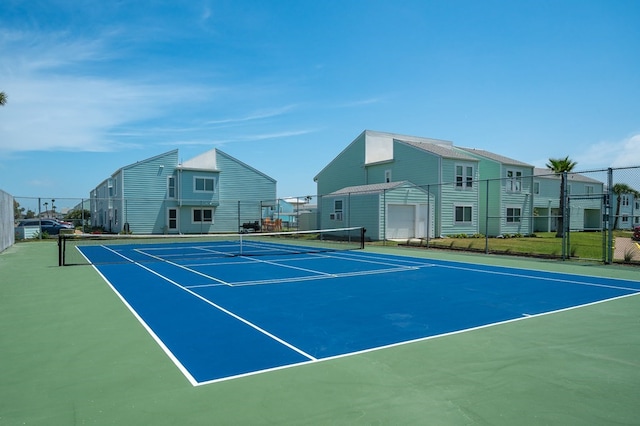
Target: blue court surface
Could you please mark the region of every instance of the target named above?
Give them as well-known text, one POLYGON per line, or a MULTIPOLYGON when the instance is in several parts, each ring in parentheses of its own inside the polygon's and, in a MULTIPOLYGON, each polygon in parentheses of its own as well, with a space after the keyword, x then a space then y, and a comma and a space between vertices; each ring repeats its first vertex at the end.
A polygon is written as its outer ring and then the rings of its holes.
POLYGON ((365 250, 319 253, 252 256, 203 256, 194 254, 209 250, 200 244, 191 251, 183 246, 161 245, 88 246, 79 248, 193 385, 199 385, 334 358, 527 318, 640 293, 640 282, 613 279, 371 253, 365 250), (99 261, 106 257, 119 258, 119 262, 99 261))

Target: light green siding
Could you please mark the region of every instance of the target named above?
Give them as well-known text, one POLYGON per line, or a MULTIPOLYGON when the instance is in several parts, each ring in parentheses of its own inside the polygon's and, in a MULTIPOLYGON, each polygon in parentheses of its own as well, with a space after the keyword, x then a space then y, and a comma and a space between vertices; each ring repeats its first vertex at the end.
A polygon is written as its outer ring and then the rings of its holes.
POLYGON ((261 217, 261 202, 268 199, 273 200, 276 196, 276 181, 251 167, 218 150, 212 150, 190 161, 188 167, 178 166, 178 151, 174 150, 124 167, 96 187, 91 194, 92 224, 113 232, 121 232, 127 223, 131 232, 139 234, 176 232, 185 233, 236 232, 242 222, 259 221, 261 217), (169 229, 169 209, 177 209, 176 229, 169 229), (175 193, 171 198, 169 192, 169 177, 175 178, 175 193))
MULTIPOLYGON (((387 211, 389 205, 401 205, 413 207, 417 212, 421 205, 426 211, 426 207, 434 202, 434 196, 429 201, 427 192, 409 183, 396 183, 376 185, 367 185, 345 188, 336 193, 330 194, 321 198, 321 222, 323 228, 362 227, 367 228, 366 237, 375 240, 381 240, 386 238, 386 229, 389 216, 387 211), (342 218, 338 219, 335 207, 337 201, 342 204, 342 218)), ((422 229, 426 229, 429 225, 425 223, 422 229)), ((420 229, 420 225, 416 224, 414 229, 420 229)), ((420 218, 416 212, 416 221, 420 218)))
POLYGON ((216 211, 216 224, 215 229, 220 231, 237 230, 239 225, 244 222, 260 220, 261 216, 261 202, 276 200, 276 181, 271 178, 236 159, 218 150, 218 166, 222 171, 220 175, 220 205, 216 211), (238 212, 240 212, 240 217, 238 220, 238 212))
POLYGON ((468 161, 448 158, 442 160, 442 181, 447 183, 440 186, 441 194, 438 208, 440 220, 439 227, 441 236, 446 236, 463 234, 472 235, 479 232, 479 186, 477 182, 478 165, 476 161, 468 161), (473 167, 473 182, 470 187, 466 187, 466 182, 463 182, 462 187, 450 182, 455 182, 456 178, 456 166, 469 167, 473 167), (471 207, 471 221, 456 221, 456 211, 459 207, 465 209, 471 207))
MULTIPOLYGON (((573 231, 592 230, 602 230, 602 222, 604 183, 587 178, 582 175, 570 173, 568 177, 569 193, 569 229, 573 231)), ((556 231, 557 219, 559 212, 559 203, 561 178, 550 173, 548 174, 538 173, 534 179, 533 199, 534 211, 534 231, 539 232, 556 231)))
POLYGON ((333 160, 316 176, 317 186, 317 195, 325 195, 338 190, 346 186, 366 184, 364 168, 365 146, 365 134, 363 133, 357 138, 333 160))

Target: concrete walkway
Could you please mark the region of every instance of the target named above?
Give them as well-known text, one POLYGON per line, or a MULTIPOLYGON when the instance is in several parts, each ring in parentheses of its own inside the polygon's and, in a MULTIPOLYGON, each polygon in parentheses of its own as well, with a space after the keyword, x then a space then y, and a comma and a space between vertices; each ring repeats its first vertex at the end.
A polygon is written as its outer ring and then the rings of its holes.
POLYGON ((640 261, 640 245, 635 241, 630 238, 618 237, 615 240, 614 259, 619 260, 625 260, 625 253, 631 253, 632 257, 631 260, 640 261))

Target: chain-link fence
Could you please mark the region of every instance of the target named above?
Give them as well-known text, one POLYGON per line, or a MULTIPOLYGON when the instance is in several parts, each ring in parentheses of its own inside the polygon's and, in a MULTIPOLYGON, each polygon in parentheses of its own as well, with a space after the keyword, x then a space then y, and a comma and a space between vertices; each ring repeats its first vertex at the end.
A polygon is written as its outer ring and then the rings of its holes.
MULTIPOLYGON (((640 250, 636 242, 640 235, 640 174, 640 167, 557 173, 539 169, 528 175, 510 172, 498 179, 460 181, 418 186, 407 182, 392 182, 354 187, 329 194, 268 200, 248 200, 222 199, 207 203, 199 200, 171 199, 15 197, 14 224, 29 218, 52 219, 68 222, 75 232, 134 233, 138 234, 183 233, 267 232, 293 230, 331 229, 358 226, 367 228, 367 240, 376 243, 554 258, 598 260, 607 263, 615 262, 640 263, 640 250)), ((29 234, 18 234, 20 240, 29 234)))
POLYGON ((635 243, 640 233, 634 229, 640 225, 640 167, 561 173, 557 174, 545 169, 535 169, 533 175, 509 171, 505 177, 485 180, 468 180, 421 186, 395 183, 365 185, 320 196, 318 217, 321 227, 348 226, 366 226, 369 239, 383 243, 551 258, 596 260, 606 262, 640 262, 640 251, 635 243))
POLYGON ((200 200, 143 198, 71 198, 49 197, 16 197, 16 204, 12 215, 15 222, 16 234, 19 240, 52 236, 62 232, 103 233, 168 234, 193 234, 280 231, 291 230, 308 230, 317 229, 316 214, 317 210, 314 204, 314 197, 306 196, 283 199, 256 200, 221 199, 213 202, 200 200), (53 221, 65 226, 58 229, 51 228, 53 221), (24 232, 21 228, 36 228, 36 231, 24 232))
POLYGON ((15 235, 14 237, 13 204, 13 197, 9 194, 1 190, 0 191, 0 252, 4 251, 7 248, 14 244, 15 235))

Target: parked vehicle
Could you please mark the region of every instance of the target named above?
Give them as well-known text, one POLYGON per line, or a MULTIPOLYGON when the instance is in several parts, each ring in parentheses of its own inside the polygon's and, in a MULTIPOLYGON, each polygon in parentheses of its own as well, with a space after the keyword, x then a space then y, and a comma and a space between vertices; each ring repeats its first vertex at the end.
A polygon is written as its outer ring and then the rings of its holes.
POLYGON ((73 225, 65 223, 60 222, 54 219, 25 219, 27 220, 22 220, 18 223, 17 228, 24 227, 36 227, 40 226, 41 233, 46 233, 50 235, 58 235, 61 229, 74 229, 73 225))

